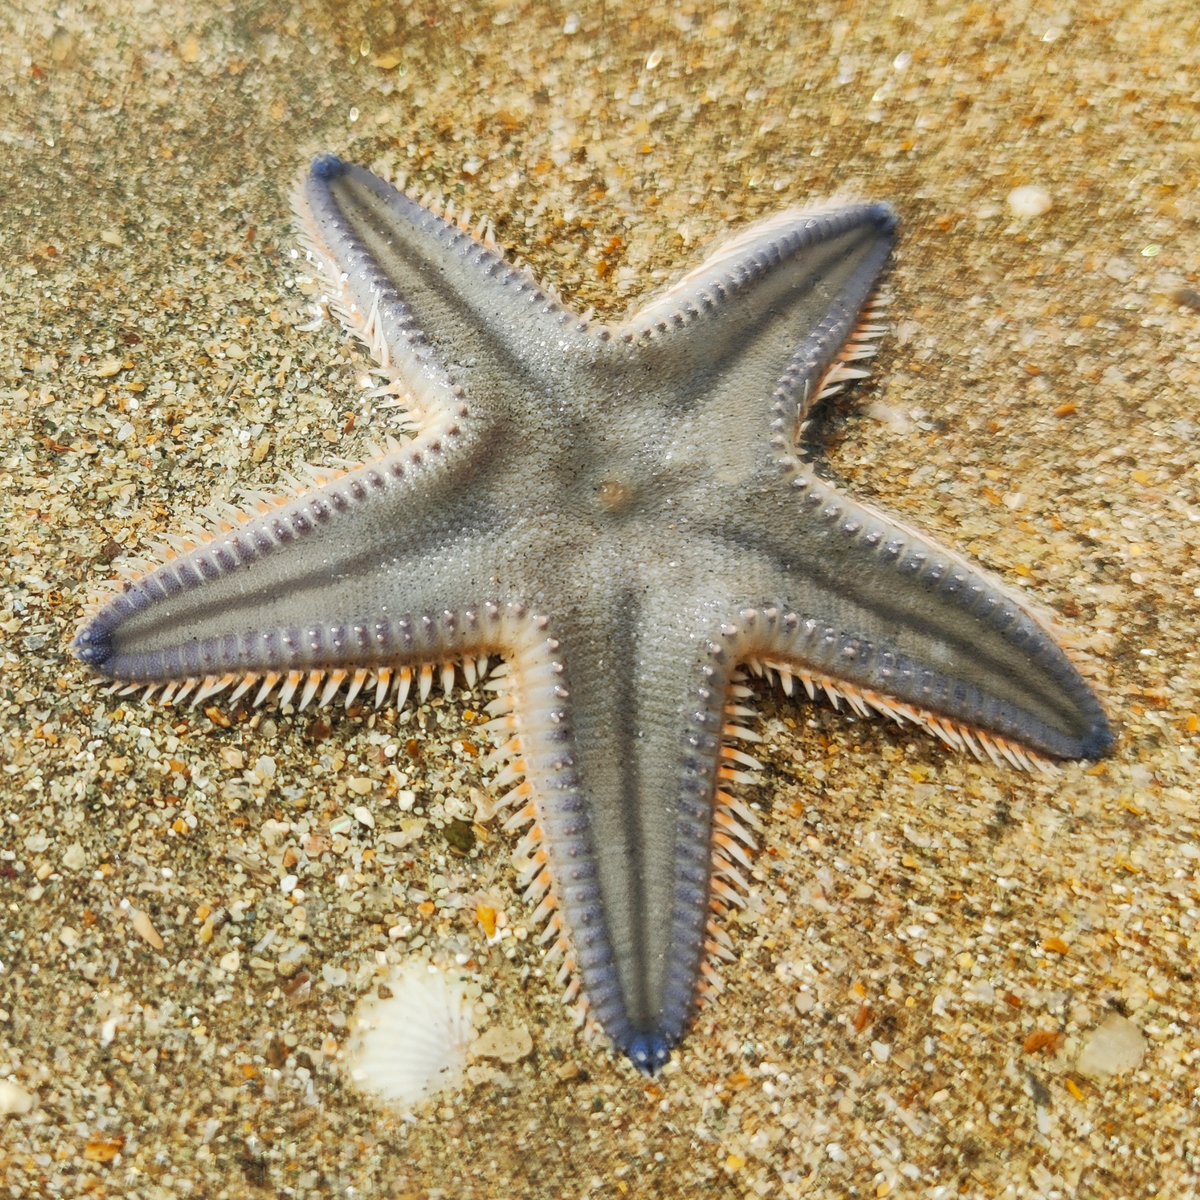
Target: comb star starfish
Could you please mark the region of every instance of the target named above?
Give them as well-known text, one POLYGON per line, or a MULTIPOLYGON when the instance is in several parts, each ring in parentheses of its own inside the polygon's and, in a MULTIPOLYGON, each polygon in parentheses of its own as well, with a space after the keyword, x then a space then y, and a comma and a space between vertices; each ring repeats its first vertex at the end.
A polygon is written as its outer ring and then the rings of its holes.
POLYGON ((344 322, 370 345, 417 435, 286 499, 266 499, 175 545, 91 613, 74 641, 78 657, 112 679, 195 702, 229 687, 304 705, 373 688, 376 703, 427 694, 436 668, 449 688, 458 663, 470 685, 485 656, 502 655, 490 708, 515 828, 531 825, 516 851, 522 879, 572 998, 579 992, 612 1043, 648 1073, 664 1063, 705 995, 721 987, 712 961, 732 954, 720 916, 741 901, 757 817, 737 792, 760 764, 732 743, 757 738, 742 722, 740 664, 868 711, 924 725, 952 746, 1025 767, 1104 754, 1113 739, 1098 700, 1045 626, 990 577, 924 536, 841 494, 796 457, 796 438, 814 402, 863 370, 848 364, 873 352, 872 295, 894 239, 895 215, 880 203, 788 211, 752 227, 619 327, 587 324, 464 228, 361 168, 326 156, 315 160, 294 197, 300 229, 344 322))

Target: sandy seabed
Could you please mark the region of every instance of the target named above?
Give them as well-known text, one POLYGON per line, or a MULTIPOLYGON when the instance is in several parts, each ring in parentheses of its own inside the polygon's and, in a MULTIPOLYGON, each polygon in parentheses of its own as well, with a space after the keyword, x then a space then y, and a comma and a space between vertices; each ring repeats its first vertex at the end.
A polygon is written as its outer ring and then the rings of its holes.
POLYGON ((850 4, 469 5, 73 4, 0 8, 0 581, 0 819, 0 1179, 11 1197, 362 1196, 1195 1197, 1200 1189, 1198 727, 1200 263, 1197 198, 1200 29, 1194 4, 850 4), (109 693, 66 653, 82 604, 113 563, 243 488, 274 487, 296 463, 358 453, 390 428, 365 395, 366 352, 327 321, 312 327, 315 284, 293 252, 287 190, 305 161, 330 149, 493 218, 497 239, 579 307, 611 318, 753 217, 834 193, 891 199, 904 223, 889 282, 894 322, 871 379, 829 408, 813 432, 820 471, 973 557, 1059 616, 1092 660, 1120 741, 1112 758, 1044 780, 951 755, 935 740, 759 689, 767 780, 754 794, 767 826, 725 991, 654 1083, 581 1038, 542 972, 497 821, 472 822, 485 791, 477 693, 358 716, 146 707, 109 693), (458 1087, 406 1112, 377 1103, 355 1085, 348 1062, 357 1000, 415 959, 458 970, 485 1044, 458 1087), (491 907, 511 932, 488 943, 478 910, 491 907))

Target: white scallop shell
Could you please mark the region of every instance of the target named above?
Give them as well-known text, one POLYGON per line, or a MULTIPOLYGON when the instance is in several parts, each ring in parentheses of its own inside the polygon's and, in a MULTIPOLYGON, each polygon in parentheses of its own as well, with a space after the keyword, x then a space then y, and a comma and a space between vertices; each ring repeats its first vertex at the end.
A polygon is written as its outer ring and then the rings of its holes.
POLYGON ((397 967, 386 982, 393 994, 385 1000, 371 994, 357 1006, 353 1019, 354 1033, 348 1046, 347 1065, 350 1077, 359 1088, 393 1104, 407 1108, 432 1095, 459 1086, 466 1063, 467 1050, 475 1035, 461 981, 422 961, 397 967))

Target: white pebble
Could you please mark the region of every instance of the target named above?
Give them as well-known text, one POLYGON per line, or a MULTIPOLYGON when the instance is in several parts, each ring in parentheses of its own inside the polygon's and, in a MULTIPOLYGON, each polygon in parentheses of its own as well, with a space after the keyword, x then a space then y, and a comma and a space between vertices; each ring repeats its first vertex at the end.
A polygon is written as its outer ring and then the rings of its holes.
POLYGON ((1036 185, 1025 185, 1015 189, 1008 194, 1007 203, 1014 215, 1021 218, 1029 218, 1041 216, 1052 208, 1052 198, 1047 190, 1036 185))
POLYGON ((361 824, 369 828, 375 828, 375 818, 369 809, 361 805, 354 808, 354 818, 361 824))
POLYGON ((480 1058, 494 1058, 507 1064, 514 1064, 532 1053, 533 1043, 528 1028, 523 1025, 513 1029, 495 1025, 483 1033, 470 1047, 471 1053, 480 1058))
POLYGON ((34 1102, 34 1097, 14 1083, 0 1079, 0 1116, 11 1115, 24 1115, 30 1111, 34 1102))
POLYGON ((1146 1040, 1136 1024, 1115 1012, 1108 1015, 1086 1040, 1076 1062, 1076 1068, 1082 1076, 1100 1080, 1135 1069, 1141 1064, 1146 1050, 1146 1040))
POLYGON ((87 854, 80 843, 76 842, 70 845, 63 855, 61 862, 66 869, 77 872, 87 866, 87 854))
POLYGON ((1131 279, 1135 273, 1135 267, 1128 260, 1118 257, 1114 257, 1105 263, 1104 270, 1107 275, 1119 282, 1124 283, 1131 279))
POLYGON ((965 992, 965 998, 978 1003, 991 1004, 996 1001, 996 994, 994 986, 986 980, 979 979, 968 986, 965 992))

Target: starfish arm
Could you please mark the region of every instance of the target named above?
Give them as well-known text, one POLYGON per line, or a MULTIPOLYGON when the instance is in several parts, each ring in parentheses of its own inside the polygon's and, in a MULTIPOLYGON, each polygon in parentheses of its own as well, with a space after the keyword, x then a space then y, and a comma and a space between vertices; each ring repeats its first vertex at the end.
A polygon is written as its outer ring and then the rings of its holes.
MULTIPOLYGON (((549 627, 562 641, 565 722, 570 726, 575 788, 588 821, 588 868, 595 892, 583 907, 568 900, 561 908, 566 927, 574 935, 583 922, 595 929, 590 960, 579 964, 590 1011, 612 1041, 644 1071, 658 1070, 682 1035, 698 1004, 712 894, 714 813, 724 760, 723 721, 731 665, 718 633, 730 601, 714 589, 702 563, 693 570, 681 565, 691 597, 681 604, 661 592, 656 570, 625 565, 608 575, 601 604, 590 587, 585 603, 564 601, 547 606, 567 615, 549 627), (569 614, 586 612, 586 623, 569 614)), ((576 860, 552 853, 548 864, 553 872, 576 860)))
POLYGON ((731 651, 741 658, 758 657, 789 664, 795 674, 869 697, 871 706, 901 718, 915 716, 938 731, 939 723, 1000 739, 1055 759, 1096 758, 1106 753, 1114 740, 1100 702, 1051 632, 1016 595, 964 558, 869 507, 856 503, 808 472, 797 472, 775 495, 753 530, 744 527, 737 532, 746 579, 757 583, 745 592, 743 610, 758 617, 734 622, 726 635, 731 651))
MULTIPOLYGON (((617 329, 616 348, 628 343, 628 353, 658 388, 685 398, 701 397, 696 406, 700 429, 711 446, 758 436, 767 425, 774 445, 788 448, 799 423, 821 391, 821 384, 841 356, 870 354, 873 348, 850 342, 893 244, 897 221, 889 205, 861 203, 844 207, 791 210, 750 227, 617 329)), ((846 377, 864 372, 842 367, 846 377)))
POLYGON ((464 394, 474 403, 502 404, 505 392, 526 376, 559 370, 566 354, 592 344, 588 327, 529 278, 468 232, 363 168, 328 156, 316 159, 292 196, 300 236, 321 267, 330 295, 345 324, 365 340, 418 415, 448 409, 464 394))
POLYGON ((470 500, 460 495, 445 459, 479 475, 486 474, 487 439, 475 422, 465 430, 452 425, 441 437, 422 437, 358 469, 274 506, 263 501, 260 512, 197 535, 145 575, 131 580, 84 623, 74 641, 78 657, 114 679, 151 682, 235 673, 389 666, 451 659, 497 650, 475 622, 454 621, 453 610, 480 604, 490 593, 487 538, 473 529, 470 500))

